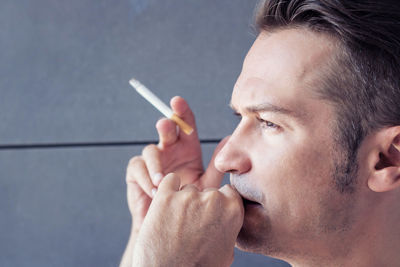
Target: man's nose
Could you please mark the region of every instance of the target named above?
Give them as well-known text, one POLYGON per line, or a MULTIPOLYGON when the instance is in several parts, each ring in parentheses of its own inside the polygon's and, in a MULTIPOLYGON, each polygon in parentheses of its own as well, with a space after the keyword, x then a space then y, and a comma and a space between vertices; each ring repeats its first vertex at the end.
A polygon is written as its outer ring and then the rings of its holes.
POLYGON ((243 145, 243 141, 241 144, 240 136, 234 134, 228 139, 228 140, 223 147, 218 153, 214 161, 215 166, 218 171, 228 173, 226 172, 240 174, 248 172, 251 168, 251 162, 248 156, 248 151, 246 151, 246 146, 243 145))

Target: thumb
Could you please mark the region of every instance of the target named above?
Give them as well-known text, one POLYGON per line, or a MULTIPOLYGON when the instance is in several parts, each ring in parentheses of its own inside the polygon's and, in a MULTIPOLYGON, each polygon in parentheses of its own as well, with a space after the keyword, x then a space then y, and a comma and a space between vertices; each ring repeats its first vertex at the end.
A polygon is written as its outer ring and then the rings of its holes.
POLYGON ((215 166, 214 161, 219 152, 224 146, 228 140, 230 136, 227 136, 218 144, 213 154, 209 164, 205 172, 201 178, 200 178, 198 186, 202 189, 209 188, 219 188, 223 179, 225 173, 224 172, 220 172, 215 166))
POLYGON ((174 173, 170 173, 163 178, 159 186, 158 187, 158 192, 164 192, 179 191, 181 185, 181 181, 179 177, 175 174, 174 173))

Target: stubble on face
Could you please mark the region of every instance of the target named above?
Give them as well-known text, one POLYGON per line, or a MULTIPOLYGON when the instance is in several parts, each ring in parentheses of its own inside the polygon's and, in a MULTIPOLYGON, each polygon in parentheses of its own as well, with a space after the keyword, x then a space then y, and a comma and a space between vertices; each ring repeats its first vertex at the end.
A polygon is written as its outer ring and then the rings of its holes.
POLYGON ((356 181, 357 177, 357 164, 351 161, 343 155, 342 156, 336 155, 331 160, 331 174, 325 178, 330 180, 330 186, 327 190, 319 192, 319 198, 317 198, 314 209, 313 217, 307 218, 290 230, 290 233, 282 233, 273 228, 277 226, 271 223, 271 215, 268 210, 268 204, 264 202, 265 199, 252 182, 248 182, 250 177, 246 175, 232 175, 231 180, 233 185, 240 193, 248 198, 256 200, 260 200, 261 206, 247 210, 245 205, 245 214, 244 223, 236 241, 236 245, 240 250, 256 253, 287 259, 294 256, 313 256, 307 254, 299 244, 308 244, 317 243, 323 240, 333 240, 330 244, 331 248, 337 254, 328 255, 334 257, 340 257, 344 256, 351 251, 351 245, 341 241, 348 231, 351 231, 354 224, 354 209, 356 192, 352 190, 344 192, 337 186, 337 180, 350 179, 356 181))

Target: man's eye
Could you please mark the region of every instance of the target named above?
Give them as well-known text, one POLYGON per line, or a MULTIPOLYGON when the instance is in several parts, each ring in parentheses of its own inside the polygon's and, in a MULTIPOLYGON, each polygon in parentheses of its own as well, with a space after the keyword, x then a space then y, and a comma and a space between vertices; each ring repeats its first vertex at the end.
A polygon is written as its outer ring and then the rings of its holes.
MULTIPOLYGON (((272 130, 281 130, 281 127, 278 125, 270 121, 264 120, 259 117, 256 117, 260 124, 263 129, 272 130)), ((240 113, 236 112, 234 112, 234 115, 238 118, 239 122, 241 121, 242 117, 242 115, 240 113)))
POLYGON ((269 121, 261 119, 262 118, 257 118, 259 122, 260 122, 262 127, 268 129, 276 129, 276 130, 280 129, 280 126, 269 121))

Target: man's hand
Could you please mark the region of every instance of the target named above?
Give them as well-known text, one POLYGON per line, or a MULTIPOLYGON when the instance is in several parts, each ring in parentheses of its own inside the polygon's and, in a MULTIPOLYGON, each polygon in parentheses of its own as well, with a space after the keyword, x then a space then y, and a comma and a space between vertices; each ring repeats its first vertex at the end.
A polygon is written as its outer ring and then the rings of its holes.
POLYGON ((182 132, 177 130, 176 124, 172 121, 168 119, 162 119, 157 122, 156 126, 159 136, 159 141, 158 145, 149 145, 144 148, 141 156, 133 157, 129 162, 126 175, 128 204, 132 217, 132 225, 131 236, 123 257, 120 266, 130 266, 131 256, 132 249, 145 216, 152 200, 153 194, 160 183, 163 176, 171 172, 173 172, 181 178, 182 184, 192 184, 201 190, 205 188, 216 188, 220 186, 223 176, 214 166, 214 158, 227 139, 226 138, 217 146, 206 172, 203 168, 201 148, 195 123, 195 119, 193 114, 185 100, 180 97, 174 97, 171 101, 171 106, 174 112, 186 122, 194 129, 193 133, 189 136, 182 132))
MULTIPOLYGON (((153 195, 152 190, 159 185, 162 177, 168 173, 173 172, 181 177, 183 184, 195 184, 198 188, 219 187, 223 177, 223 173, 218 172, 215 168, 212 159, 205 173, 203 168, 201 148, 196 127, 194 115, 185 100, 180 97, 174 97, 171 101, 171 106, 174 112, 186 122, 193 127, 194 131, 191 135, 187 135, 178 129, 175 123, 171 120, 165 118, 158 121, 156 126, 159 136, 159 141, 158 145, 149 145, 144 148, 141 156, 137 156, 131 159, 127 171, 127 180, 136 181, 142 189, 150 198, 153 195)), ((219 145, 216 152, 223 146, 219 145)))
POLYGON ((235 243, 238 234, 243 223, 244 211, 242 200, 240 196, 230 185, 226 185, 220 189, 207 189, 200 191, 194 185, 186 185, 180 190, 181 182, 178 176, 174 174, 169 174, 162 180, 157 193, 151 204, 143 223, 135 245, 133 259, 133 266, 228 266, 232 263, 235 243))
POLYGON ((156 126, 159 136, 159 145, 149 145, 144 148, 141 156, 133 157, 130 161, 127 170, 126 180, 128 185, 128 204, 132 215, 144 217, 153 195, 163 176, 171 172, 177 174, 181 179, 183 185, 188 184, 195 184, 200 190, 211 187, 215 188, 219 187, 223 178, 223 174, 216 169, 214 165, 214 159, 216 155, 226 141, 226 138, 218 145, 207 169, 205 173, 203 168, 201 148, 195 123, 195 119, 193 113, 184 99, 180 97, 174 97, 171 101, 171 106, 174 112, 195 129, 191 135, 187 135, 181 131, 178 131, 176 125, 172 120, 166 119, 162 119, 158 121, 156 126), (144 193, 140 192, 136 186, 137 184, 144 193), (140 212, 134 214, 134 210, 140 210, 140 212), (132 186, 134 182, 133 190, 129 190, 132 186))

